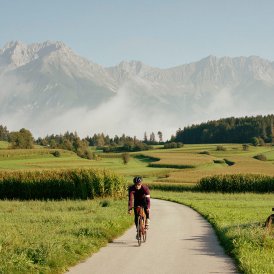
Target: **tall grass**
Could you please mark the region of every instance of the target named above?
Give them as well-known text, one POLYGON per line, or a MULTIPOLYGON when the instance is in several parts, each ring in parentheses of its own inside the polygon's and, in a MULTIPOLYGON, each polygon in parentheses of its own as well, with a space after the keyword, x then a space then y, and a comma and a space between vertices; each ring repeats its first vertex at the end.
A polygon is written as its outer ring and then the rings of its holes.
POLYGON ((0 199, 68 199, 92 199, 96 197, 112 196, 113 197, 121 197, 125 195, 127 186, 126 182, 124 178, 115 174, 111 171, 106 170, 86 169, 73 169, 71 170, 62 170, 20 171, 0 172, 0 199))
POLYGON ((51 274, 63 273, 71 266, 90 256, 113 239, 122 233, 133 224, 133 219, 127 215, 127 203, 125 199, 102 198, 104 199, 82 200, 42 201, 0 201, 0 274, 32 274, 36 273, 51 274))

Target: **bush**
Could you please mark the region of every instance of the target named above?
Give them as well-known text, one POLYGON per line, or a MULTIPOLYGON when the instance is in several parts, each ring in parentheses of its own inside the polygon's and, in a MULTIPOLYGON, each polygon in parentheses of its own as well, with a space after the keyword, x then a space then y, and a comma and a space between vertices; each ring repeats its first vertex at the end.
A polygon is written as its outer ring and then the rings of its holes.
POLYGON ((225 163, 230 166, 234 165, 235 163, 236 162, 226 159, 224 159, 225 163))
POLYGON ((60 151, 55 151, 51 153, 53 154, 52 155, 56 157, 60 157, 61 155, 60 151))
POLYGON ((252 158, 262 161, 266 161, 267 159, 267 157, 266 156, 262 154, 257 154, 259 155, 256 155, 252 158))
POLYGON ((256 137, 252 137, 251 140, 251 144, 254 146, 258 146, 259 144, 259 139, 256 137))
POLYGON ((223 164, 226 162, 222 159, 216 159, 212 161, 215 163, 218 164, 223 164))
POLYGON ((122 153, 121 155, 123 162, 125 165, 129 162, 130 158, 130 157, 129 153, 122 153))
POLYGON ((104 200, 100 202, 100 206, 103 207, 109 207, 111 204, 112 203, 108 200, 104 200))
POLYGON ((220 145, 219 144, 216 148, 217 151, 226 151, 226 148, 224 146, 220 145))
POLYGON ((202 151, 198 153, 201 154, 210 155, 210 152, 208 151, 202 151))
POLYGON ((184 146, 184 144, 180 142, 172 142, 164 144, 164 149, 166 149, 179 148, 184 146))
POLYGON ((243 151, 248 151, 249 149, 249 145, 248 144, 244 144, 242 145, 243 151))

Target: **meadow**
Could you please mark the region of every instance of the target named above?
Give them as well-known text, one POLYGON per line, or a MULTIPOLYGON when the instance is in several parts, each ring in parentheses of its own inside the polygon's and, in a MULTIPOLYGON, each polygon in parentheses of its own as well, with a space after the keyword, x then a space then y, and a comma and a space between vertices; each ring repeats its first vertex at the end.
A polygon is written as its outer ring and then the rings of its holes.
POLYGON ((219 239, 227 254, 234 258, 240 272, 250 274, 269 274, 274 272, 274 230, 269 234, 264 226, 264 223, 271 212, 273 206, 274 194, 231 194, 209 193, 177 192, 173 192, 153 191, 153 197, 183 204, 189 206, 197 211, 207 219, 212 225, 216 232, 219 239))
MULTIPOLYGON (((160 146, 150 151, 130 153, 130 161, 124 165, 120 154, 104 153, 91 148, 95 158, 91 160, 79 158, 75 153, 67 151, 37 147, 31 150, 10 150, 7 143, 1 141, 0 146, 0 172, 46 172, 53 173, 60 170, 83 169, 109 169, 125 178, 128 184, 132 182, 133 176, 140 175, 144 177, 144 181, 152 187, 156 185, 158 189, 167 189, 170 191, 162 191, 152 190, 152 197, 170 200, 191 206, 211 222, 228 254, 234 257, 241 272, 246 273, 270 273, 274 267, 273 255, 274 245, 273 235, 266 234, 263 223, 271 211, 274 194, 224 194, 191 192, 188 186, 195 186, 201 178, 206 176, 230 174, 263 174, 274 177, 274 147, 269 146, 259 147, 250 146, 245 152, 240 144, 223 144, 224 150, 217 150, 217 144, 189 145, 176 149, 164 149, 160 146), (267 161, 260 161, 252 158, 260 153, 266 156, 267 161), (53 156, 55 151, 60 151, 60 157, 53 156)), ((0 273, 62 273, 70 266, 91 255, 113 238, 120 234, 133 223, 133 219, 127 216, 127 204, 126 199, 116 200, 108 196, 103 199, 84 200, 34 201, 4 200, 0 201, 0 250, 1 254, 0 263, 0 273)))
POLYGON ((126 229, 132 225, 132 219, 126 214, 127 210, 127 205, 125 200, 117 200, 109 198, 110 199, 80 200, 46 201, 10 201, 4 200, 0 201, 0 274, 15 273, 62 273, 66 271, 68 267, 91 255, 96 252, 114 238, 123 233, 126 229))

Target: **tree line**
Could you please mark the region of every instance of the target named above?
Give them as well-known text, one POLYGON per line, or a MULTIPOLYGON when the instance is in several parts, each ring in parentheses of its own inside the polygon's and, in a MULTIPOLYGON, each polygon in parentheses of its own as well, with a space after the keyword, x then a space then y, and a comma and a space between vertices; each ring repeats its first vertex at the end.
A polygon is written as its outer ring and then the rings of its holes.
POLYGON ((163 144, 165 148, 177 148, 182 146, 186 143, 190 144, 209 143, 251 143, 254 145, 261 145, 265 143, 274 143, 274 115, 261 116, 236 118, 234 117, 210 121, 196 125, 192 125, 178 130, 175 136, 171 136, 170 140, 163 142, 163 136, 161 131, 157 132, 158 137, 156 141, 156 134, 152 132, 148 135, 145 131, 143 140, 136 139, 136 136, 131 137, 124 134, 120 137, 116 135, 112 138, 104 133, 95 134, 81 139, 76 132, 66 132, 65 134, 55 135, 54 134, 35 140, 29 130, 23 128, 18 131, 9 132, 7 127, 0 125, 0 140, 10 142, 12 148, 33 148, 35 143, 36 144, 51 148, 58 148, 73 151, 81 157, 91 159, 93 156, 88 146, 95 146, 105 152, 126 152, 148 150, 152 145, 163 144))
MULTIPOLYGON (((151 149, 151 144, 158 144, 155 138, 155 134, 152 132, 149 139, 140 140, 135 137, 131 137, 124 134, 120 137, 116 135, 116 136, 112 138, 107 135, 103 133, 95 134, 92 137, 88 136, 85 138, 81 139, 76 132, 73 133, 68 131, 64 134, 54 135, 56 134, 48 135, 43 138, 39 137, 36 141, 33 137, 32 134, 29 130, 23 128, 19 131, 9 132, 7 127, 0 125, 0 140, 7 141, 11 143, 11 148, 33 148, 35 144, 55 149, 63 149, 73 151, 79 156, 85 158, 90 159, 94 157, 89 149, 89 146, 96 146, 96 148, 104 151, 105 152, 124 152, 139 151, 151 149)), ((159 131, 158 133, 159 139, 162 143, 162 133, 159 131)))
POLYGON ((11 148, 33 148, 34 143, 34 139, 31 132, 28 130, 24 128, 23 128, 18 131, 9 132, 6 126, 4 126, 0 125, 0 141, 6 141, 11 143, 11 148))
POLYGON ((196 125, 188 126, 178 130, 175 137, 174 136, 174 141, 179 142, 191 144, 212 143, 252 143, 256 142, 256 138, 260 142, 270 143, 274 143, 274 115, 268 115, 264 116, 261 115, 253 117, 245 117, 237 118, 233 117, 222 119, 210 121, 196 125))

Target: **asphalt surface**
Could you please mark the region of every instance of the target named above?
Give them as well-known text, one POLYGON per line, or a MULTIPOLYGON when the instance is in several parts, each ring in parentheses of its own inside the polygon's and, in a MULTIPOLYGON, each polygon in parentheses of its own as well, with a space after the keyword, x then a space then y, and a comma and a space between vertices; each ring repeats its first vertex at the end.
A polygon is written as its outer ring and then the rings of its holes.
POLYGON ((225 255, 222 247, 220 246, 214 231, 209 223, 195 211, 185 206, 170 202, 153 199, 151 203, 151 221, 148 233, 147 242, 143 244, 139 247, 135 239, 136 233, 135 227, 130 228, 122 237, 118 238, 85 261, 70 269, 67 273, 74 274, 140 274, 190 274, 223 273, 238 273, 231 258, 225 255))

